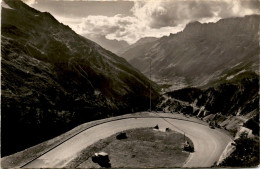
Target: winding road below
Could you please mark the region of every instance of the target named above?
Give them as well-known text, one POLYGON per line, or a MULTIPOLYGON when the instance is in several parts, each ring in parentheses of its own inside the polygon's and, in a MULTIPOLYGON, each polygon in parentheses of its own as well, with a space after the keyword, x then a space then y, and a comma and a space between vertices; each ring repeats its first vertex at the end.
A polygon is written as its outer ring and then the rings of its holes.
POLYGON ((164 117, 166 118, 148 117, 139 117, 137 118, 129 118, 106 122, 92 127, 82 132, 63 143, 31 162, 27 164, 24 168, 60 168, 64 167, 72 160, 76 157, 78 153, 87 147, 101 139, 103 139, 121 131, 129 129, 145 127, 152 127, 157 124, 162 128, 168 127, 178 132, 183 133, 192 140, 195 148, 195 152, 190 155, 183 167, 209 167, 213 165, 219 158, 227 145, 231 140, 229 136, 222 132, 216 129, 212 129, 205 125, 189 121, 164 117), (175 125, 175 126, 169 124, 163 119, 167 119, 167 121, 175 125))

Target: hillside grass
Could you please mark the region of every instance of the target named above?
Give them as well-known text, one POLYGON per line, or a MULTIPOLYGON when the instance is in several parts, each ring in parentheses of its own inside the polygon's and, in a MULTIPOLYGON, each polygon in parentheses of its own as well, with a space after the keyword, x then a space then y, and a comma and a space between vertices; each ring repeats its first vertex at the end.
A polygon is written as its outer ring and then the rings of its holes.
MULTIPOLYGON (((108 153, 112 169, 121 167, 128 168, 141 168, 168 167, 182 167, 190 153, 182 151, 182 147, 184 142, 184 136, 181 134, 174 131, 165 132, 157 131, 153 130, 153 128, 138 128, 124 131, 128 138, 120 140, 115 139, 117 134, 111 136, 106 139, 101 140, 90 146, 81 152, 78 157, 67 166, 71 168, 77 167, 82 168, 100 168, 100 166, 92 161, 91 156, 98 152, 104 152, 108 153)), ((186 137, 185 139, 192 143, 190 139, 186 137)))

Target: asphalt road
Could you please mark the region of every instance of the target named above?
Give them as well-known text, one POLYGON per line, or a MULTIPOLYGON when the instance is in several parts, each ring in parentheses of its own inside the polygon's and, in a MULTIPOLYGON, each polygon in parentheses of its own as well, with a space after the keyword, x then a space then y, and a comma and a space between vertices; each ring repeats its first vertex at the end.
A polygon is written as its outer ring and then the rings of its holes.
POLYGON ((97 141, 108 137, 123 130, 145 127, 152 127, 158 124, 160 128, 168 127, 172 129, 181 133, 185 132, 185 135, 189 137, 193 141, 195 152, 190 155, 183 167, 209 167, 213 165, 217 161, 227 145, 229 141, 231 141, 230 137, 216 129, 212 129, 207 126, 200 124, 192 122, 175 119, 165 118, 168 122, 160 118, 131 118, 115 121, 109 122, 102 124, 96 126, 86 130, 53 149, 25 166, 23 168, 60 168, 64 167, 72 160, 76 157, 79 152, 97 141), (177 127, 170 125, 169 122, 177 126, 177 127))

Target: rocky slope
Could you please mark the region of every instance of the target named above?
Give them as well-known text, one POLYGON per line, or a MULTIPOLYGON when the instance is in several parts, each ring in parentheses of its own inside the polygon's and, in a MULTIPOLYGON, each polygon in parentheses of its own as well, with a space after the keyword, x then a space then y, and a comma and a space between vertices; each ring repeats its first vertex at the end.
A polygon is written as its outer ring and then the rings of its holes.
POLYGON ((248 71, 233 76, 232 79, 226 80, 218 81, 212 86, 205 89, 191 88, 187 88, 165 93, 161 98, 161 102, 157 105, 157 109, 169 112, 176 112, 186 114, 189 116, 195 116, 209 122, 210 126, 223 128, 230 132, 234 137, 234 141, 228 150, 229 156, 227 156, 217 165, 228 167, 256 167, 259 163, 259 92, 260 94, 259 85, 259 75, 253 72, 248 71))
MULTIPOLYGON (((20 1, 5 0, 5 5, 2 9, 1 27, 2 31, 1 40, 1 53, 2 57, 1 68, 2 69, 1 80, 2 96, 1 94, 2 107, 1 146, 2 150, 1 155, 4 156, 18 151, 33 145, 57 135, 81 123, 95 119, 141 110, 147 110, 149 105, 149 87, 150 81, 123 59, 109 51, 104 49, 95 43, 75 33, 67 26, 60 23, 51 15, 45 12, 42 13, 26 5, 20 1)), ((154 100, 158 97, 156 84, 152 84, 152 99, 154 100)))
POLYGON ((195 116, 202 118, 208 121, 215 121, 220 126, 224 127, 232 132, 236 133, 239 129, 240 125, 244 125, 253 130, 253 134, 257 134, 260 128, 255 126, 254 119, 256 117, 259 111, 259 107, 258 103, 259 99, 259 76, 253 72, 244 72, 231 80, 202 90, 197 88, 185 88, 178 90, 170 92, 165 93, 161 99, 160 105, 159 103, 157 108, 167 111, 174 112, 178 112, 195 116), (247 121, 252 121, 252 124, 248 124, 247 121))
POLYGON ((242 64, 247 64, 247 70, 258 71, 259 61, 258 63, 259 47, 259 31, 260 15, 252 15, 239 18, 222 19, 215 23, 208 23, 202 24, 198 22, 194 22, 187 25, 183 31, 176 34, 172 34, 167 37, 163 37, 143 48, 138 47, 127 51, 120 55, 128 60, 131 64, 142 72, 147 75, 149 74, 149 64, 148 60, 152 58, 152 75, 158 82, 162 83, 175 84, 177 82, 181 82, 180 86, 203 86, 220 77, 218 76, 232 67, 242 64))

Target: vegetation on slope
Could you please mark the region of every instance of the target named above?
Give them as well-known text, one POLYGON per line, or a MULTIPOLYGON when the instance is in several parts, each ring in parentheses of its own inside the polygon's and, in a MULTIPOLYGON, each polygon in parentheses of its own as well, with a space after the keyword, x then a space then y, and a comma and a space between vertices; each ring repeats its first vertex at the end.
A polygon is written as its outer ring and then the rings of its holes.
POLYGON ((259 139, 251 139, 244 137, 239 138, 241 139, 235 140, 236 146, 236 150, 227 158, 219 165, 222 167, 256 167, 258 166, 260 162, 259 157, 259 139))

